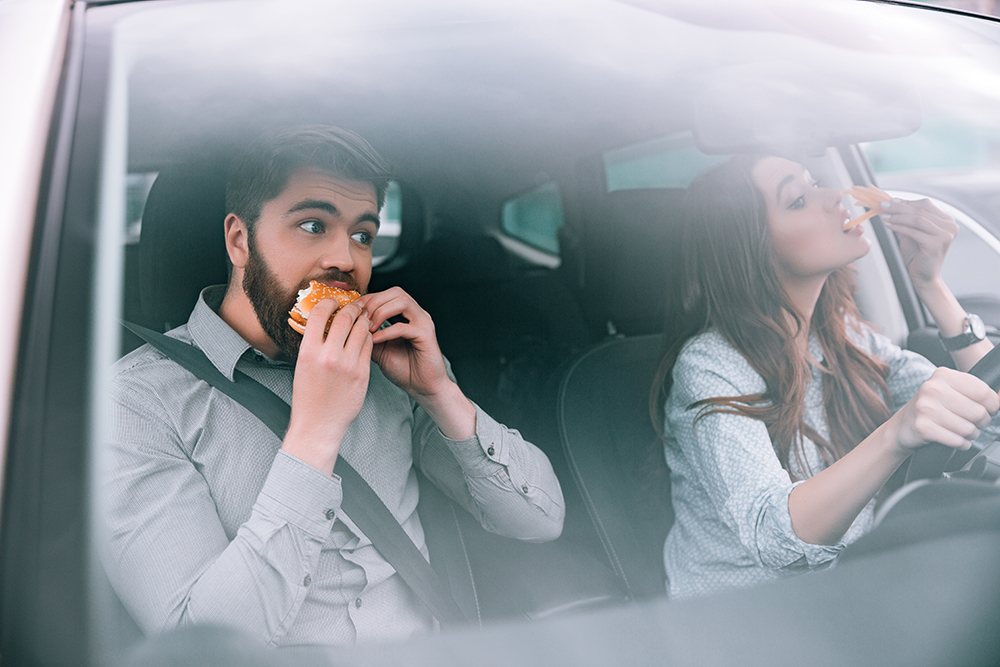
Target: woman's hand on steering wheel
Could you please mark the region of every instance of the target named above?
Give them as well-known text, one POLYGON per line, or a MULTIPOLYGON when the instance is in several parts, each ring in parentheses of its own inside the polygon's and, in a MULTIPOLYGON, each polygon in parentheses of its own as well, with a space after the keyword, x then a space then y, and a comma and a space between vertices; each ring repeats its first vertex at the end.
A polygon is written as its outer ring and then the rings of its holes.
POLYGON ((981 429, 989 425, 992 415, 1000 411, 1000 396, 982 380, 972 375, 946 368, 939 368, 920 388, 910 401, 889 420, 895 434, 894 441, 902 454, 907 454, 927 444, 936 442, 954 449, 966 450, 979 435, 981 429))

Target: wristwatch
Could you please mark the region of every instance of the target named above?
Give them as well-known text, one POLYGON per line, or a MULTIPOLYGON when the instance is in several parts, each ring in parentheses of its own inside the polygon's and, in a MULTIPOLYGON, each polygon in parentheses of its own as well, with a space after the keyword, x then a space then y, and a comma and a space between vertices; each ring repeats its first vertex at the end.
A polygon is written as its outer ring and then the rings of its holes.
POLYGON ((941 337, 942 342, 947 350, 954 351, 962 349, 985 339, 986 335, 985 325, 980 317, 974 314, 968 314, 964 320, 963 327, 963 333, 953 337, 941 337))

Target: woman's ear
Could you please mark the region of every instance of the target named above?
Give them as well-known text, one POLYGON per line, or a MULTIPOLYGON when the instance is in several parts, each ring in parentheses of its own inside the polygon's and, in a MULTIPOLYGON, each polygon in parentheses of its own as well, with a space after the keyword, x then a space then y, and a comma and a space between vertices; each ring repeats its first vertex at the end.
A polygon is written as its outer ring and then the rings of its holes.
POLYGON ((224 229, 227 253, 234 268, 243 269, 246 265, 249 256, 248 239, 248 230, 241 218, 233 213, 229 213, 224 222, 224 229))

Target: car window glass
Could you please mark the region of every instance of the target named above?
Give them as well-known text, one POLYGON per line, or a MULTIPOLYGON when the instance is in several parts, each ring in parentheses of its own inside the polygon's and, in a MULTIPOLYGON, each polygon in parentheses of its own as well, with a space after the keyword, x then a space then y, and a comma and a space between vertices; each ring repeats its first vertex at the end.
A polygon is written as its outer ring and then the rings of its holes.
POLYGON ((932 101, 925 107, 923 121, 919 130, 909 136, 864 144, 864 150, 876 173, 885 173, 926 169, 943 169, 1000 167, 1000 122, 996 119, 978 118, 970 112, 974 109, 957 110, 939 106, 941 101, 932 101))
POLYGON ((129 173, 126 178, 126 234, 125 238, 127 246, 138 244, 141 227, 141 221, 143 210, 151 188, 158 172, 129 173))
MULTIPOLYGON (((922 100, 922 121, 918 130, 907 136, 861 144, 880 186, 899 196, 912 199, 929 198, 959 221, 960 231, 947 256, 942 270, 943 276, 960 301, 988 296, 1000 310, 1000 241, 1000 201, 1000 117, 995 113, 1000 81, 985 65, 1000 63, 1000 23, 972 20, 966 17, 940 14, 940 22, 968 31, 965 48, 984 69, 954 68, 949 78, 924 82, 928 89, 922 100)), ((997 326, 1000 321, 987 322, 997 326)))
MULTIPOLYGON (((688 105, 697 91, 683 87, 691 70, 729 72, 702 102, 749 114, 754 107, 734 95, 747 89, 769 100, 772 90, 743 83, 742 59, 751 55, 769 72, 773 56, 791 52, 793 65, 801 59, 805 73, 785 87, 797 90, 801 81, 826 81, 826 70, 812 71, 815 62, 830 62, 870 86, 880 68, 906 70, 901 59, 875 57, 884 36, 867 24, 823 20, 798 25, 795 30, 748 23, 736 11, 720 29, 699 21, 697 4, 673 10, 678 16, 648 14, 631 3, 579 3, 584 17, 607 6, 623 14, 620 23, 560 19, 557 9, 576 6, 567 1, 536 4, 548 23, 507 20, 501 3, 492 12, 456 2, 468 16, 441 11, 442 23, 398 2, 377 14, 360 3, 308 12, 292 3, 247 2, 238 13, 234 3, 134 3, 150 6, 121 27, 112 64, 107 129, 102 147, 101 212, 94 288, 94 339, 101 348, 89 367, 110 369, 112 342, 120 333, 114 296, 122 284, 112 253, 121 251, 120 225, 125 221, 127 243, 138 236, 142 207, 156 173, 126 174, 229 147, 258 127, 291 120, 342 121, 380 140, 400 158, 400 179, 416 175, 430 205, 465 200, 464 187, 472 189, 469 220, 497 225, 497 201, 538 182, 534 174, 570 175, 578 159, 591 159, 609 146, 625 146, 603 155, 607 190, 685 187, 695 175, 724 158, 697 149, 725 123, 705 124, 698 143, 691 132, 674 134, 692 123, 688 105), (534 67, 526 78, 507 48, 524 41, 523 60, 534 67), (625 55, 612 62, 600 44, 603 31, 625 55), (462 58, 466 44, 483 44, 487 54, 480 60, 462 58), (571 93, 569 82, 586 81, 584 103, 571 93), (620 68, 628 72, 618 88, 604 84, 620 68), (567 61, 558 68, 542 69, 552 54, 567 61), (529 133, 511 131, 534 122, 529 133), (720 47, 708 54, 705 43, 720 47), (268 30, 249 30, 257 22, 268 30)), ((555 259, 565 207, 580 205, 553 180, 508 200, 499 208, 503 242, 526 244, 555 259)), ((397 249, 402 217, 400 189, 394 182, 388 189, 372 264, 386 261, 397 249)), ((955 248, 959 269, 988 261, 1000 266, 987 243, 964 230, 955 248)), ((867 125, 848 135, 837 126, 812 138, 820 147, 848 145, 872 136, 867 125)), ((95 391, 93 442, 104 442, 101 391, 95 391)), ((858 8, 889 14, 889 7, 846 2, 845 20, 858 8)), ((759 107, 756 118, 765 117, 776 107, 795 107, 782 99, 759 107)), ((965 144, 944 132, 938 146, 957 150, 965 144)), ((1000 89, 989 79, 978 87, 986 99, 1000 89)), ((88 12, 110 11, 115 3, 97 3, 88 12)), ((95 388, 107 384, 103 374, 91 381, 95 388)), ((815 91, 803 87, 802 100, 812 99, 815 91)), ((962 98, 951 106, 972 109, 962 98)), ((934 117, 927 115, 924 128, 933 128, 934 117)), ((801 129, 781 119, 791 133, 801 129)), ((992 274, 982 278, 1000 284, 992 274)))
POLYGON ((559 252, 558 238, 557 234, 564 221, 563 209, 557 183, 549 182, 529 192, 509 200, 503 204, 501 212, 502 229, 507 234, 533 247, 555 255, 559 252))
POLYGON ((391 258, 397 250, 401 230, 402 210, 402 201, 400 187, 396 181, 391 181, 388 186, 385 197, 385 201, 379 214, 380 224, 373 248, 373 266, 377 266, 391 258))
POLYGON ((993 295, 1000 301, 1000 243, 992 236, 989 242, 978 236, 968 227, 963 226, 951 247, 942 269, 942 277, 959 298, 985 294, 993 295), (976 267, 971 272, 968 267, 976 267))
POLYGON ((697 174, 722 161, 726 156, 706 154, 698 150, 690 133, 683 133, 609 151, 604 156, 605 174, 607 191, 649 188, 685 188, 697 174))
MULTIPOLYGON (((959 225, 959 233, 953 241, 942 267, 942 276, 946 283, 961 301, 973 297, 990 296, 1000 305, 1000 239, 987 227, 959 208, 934 197, 927 197, 941 210, 955 218, 959 225)), ((917 199, 927 196, 922 193, 899 190, 889 190, 890 194, 906 199, 917 199)))

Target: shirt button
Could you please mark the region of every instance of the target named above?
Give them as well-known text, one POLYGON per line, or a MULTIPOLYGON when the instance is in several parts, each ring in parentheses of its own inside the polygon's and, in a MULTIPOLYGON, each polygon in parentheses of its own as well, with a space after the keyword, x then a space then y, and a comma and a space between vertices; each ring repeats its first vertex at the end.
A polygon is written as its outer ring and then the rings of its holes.
POLYGON ((528 486, 525 484, 521 486, 521 489, 523 493, 527 494, 529 490, 528 486))
POLYGON ((304 578, 302 584, 304 586, 308 587, 311 583, 312 580, 310 575, 307 574, 304 578))
POLYGON ((263 356, 260 352, 255 352, 253 356, 254 360, 259 363, 263 362, 263 356))
POLYGON ((356 608, 361 608, 362 604, 362 600, 359 596, 355 601, 356 608))
POLYGON ((324 511, 324 515, 327 520, 332 520, 336 517, 336 513, 334 509, 328 509, 324 511))
POLYGON ((488 456, 493 456, 495 453, 495 449, 492 445, 488 447, 487 452, 488 456))

